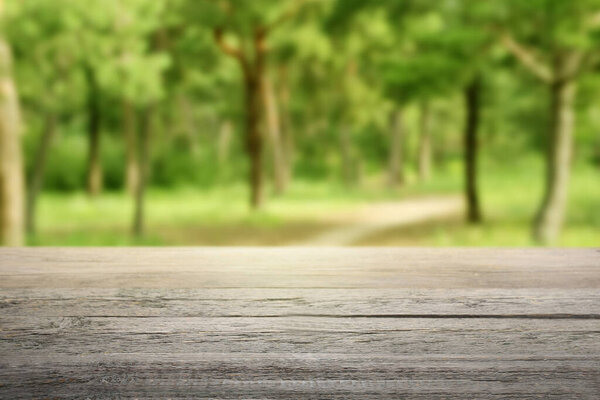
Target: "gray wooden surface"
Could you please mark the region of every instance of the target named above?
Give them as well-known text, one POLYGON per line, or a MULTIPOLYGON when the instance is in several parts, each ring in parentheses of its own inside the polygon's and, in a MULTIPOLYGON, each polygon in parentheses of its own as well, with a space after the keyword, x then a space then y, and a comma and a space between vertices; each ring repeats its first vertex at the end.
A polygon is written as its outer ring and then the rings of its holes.
POLYGON ((276 398, 280 399, 325 398, 355 399, 384 398, 462 399, 469 398, 600 398, 600 249, 565 250, 330 248, 267 249, 263 248, 228 248, 42 249, 0 249, 0 398, 276 398))

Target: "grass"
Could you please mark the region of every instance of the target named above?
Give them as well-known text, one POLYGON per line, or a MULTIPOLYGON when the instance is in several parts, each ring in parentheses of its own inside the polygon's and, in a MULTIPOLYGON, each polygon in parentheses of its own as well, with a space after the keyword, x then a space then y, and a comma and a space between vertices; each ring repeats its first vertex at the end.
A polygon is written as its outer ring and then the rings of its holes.
MULTIPOLYGON (((479 225, 470 225, 465 223, 462 217, 457 217, 434 221, 421 225, 385 231, 361 241, 360 245, 387 245, 400 246, 404 245, 451 246, 536 246, 531 237, 531 222, 543 193, 543 165, 540 160, 529 159, 512 165, 508 168, 490 165, 483 169, 480 180, 480 185, 484 222, 479 225)), ((565 224, 557 246, 598 246, 600 242, 600 170, 588 165, 576 165, 573 171, 569 189, 569 198, 565 224)))
MULTIPOLYGON (((92 200, 83 193, 44 193, 40 200, 38 212, 38 234, 29 238, 29 244, 54 246, 105 245, 277 245, 294 244, 340 224, 329 217, 344 212, 349 212, 365 203, 425 195, 460 193, 461 183, 460 164, 450 164, 426 184, 411 184, 400 190, 386 189, 383 177, 373 177, 358 188, 349 189, 334 183, 295 182, 285 196, 270 198, 264 210, 257 212, 249 211, 247 188, 242 184, 210 189, 184 188, 169 190, 151 189, 147 198, 147 236, 134 239, 129 233, 133 206, 132 198, 123 193, 106 193, 92 200)), ((488 246, 531 246, 530 223, 542 194, 543 165, 540 160, 531 158, 508 166, 484 162, 480 181, 485 222, 478 226, 469 226, 458 216, 414 226, 388 230, 367 238, 357 244, 367 245, 488 246)), ((567 219, 559 244, 565 246, 597 246, 600 242, 600 170, 588 165, 577 165, 574 169, 570 186, 567 219)))

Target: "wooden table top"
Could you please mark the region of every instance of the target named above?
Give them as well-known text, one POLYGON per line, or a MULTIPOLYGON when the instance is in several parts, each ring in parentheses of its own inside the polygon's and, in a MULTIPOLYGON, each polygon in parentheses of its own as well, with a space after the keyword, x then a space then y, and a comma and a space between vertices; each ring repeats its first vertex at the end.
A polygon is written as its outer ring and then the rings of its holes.
POLYGON ((289 399, 322 398, 358 399, 381 398, 587 398, 600 398, 600 249, 459 249, 395 248, 0 248, 0 399, 37 398, 266 398, 289 399))

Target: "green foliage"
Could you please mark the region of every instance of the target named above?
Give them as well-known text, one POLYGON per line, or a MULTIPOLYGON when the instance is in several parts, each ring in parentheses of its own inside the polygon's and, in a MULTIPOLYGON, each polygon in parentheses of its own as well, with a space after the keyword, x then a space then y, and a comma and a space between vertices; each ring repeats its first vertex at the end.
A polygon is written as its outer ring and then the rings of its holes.
POLYGON ((45 176, 45 188, 48 189, 62 191, 73 191, 78 190, 83 187, 85 179, 87 147, 86 143, 81 136, 69 135, 61 138, 59 145, 55 145, 49 155, 45 176))
POLYGON ((596 51, 600 30, 600 21, 598 21, 598 12, 600 5, 598 0, 565 1, 557 0, 535 0, 529 1, 509 0, 500 5, 504 7, 503 18, 499 22, 510 29, 516 36, 520 40, 535 48, 540 59, 549 64, 553 64, 557 52, 567 53, 574 51, 596 51))
MULTIPOLYGON (((53 113, 58 119, 57 135, 48 153, 44 190, 77 192, 84 189, 88 146, 87 126, 89 94, 94 93, 100 98, 102 139, 101 150, 105 188, 116 191, 124 188, 126 156, 123 103, 131 103, 137 112, 152 104, 155 124, 150 143, 151 187, 178 190, 187 186, 218 191, 220 185, 240 185, 248 176, 244 137, 244 91, 239 62, 223 54, 215 42, 215 32, 221 28, 226 42, 254 61, 253 38, 260 29, 268 29, 266 73, 275 87, 280 120, 286 122, 292 145, 292 177, 317 185, 340 184, 342 132, 349 133, 353 170, 362 171, 364 182, 384 182, 389 162, 392 111, 402 108, 405 117, 404 168, 409 186, 415 179, 419 104, 426 100, 435 112, 432 131, 436 171, 460 174, 462 164, 464 113, 463 90, 476 74, 483 80, 480 146, 497 171, 516 160, 539 157, 544 152, 549 121, 549 97, 545 88, 500 45, 499 38, 507 32, 531 51, 536 60, 550 67, 558 55, 586 52, 584 72, 578 75, 577 124, 575 143, 576 162, 600 165, 599 73, 600 0, 150 0, 6 0, 7 18, 2 27, 15 55, 15 75, 23 110, 24 132, 28 176, 32 171, 46 116, 53 113), (225 122, 234 126, 230 138, 223 139, 219 130, 225 122), (97 82, 95 93, 84 71, 90 71, 97 82), (221 144, 228 151, 223 161, 221 144)), ((271 144, 267 143, 264 159, 265 175, 273 175, 271 144)), ((439 191, 458 190, 461 184, 455 176, 439 191)), ((218 201, 225 203, 231 197, 247 195, 237 189, 218 201)), ((586 213, 575 218, 581 225, 584 218, 597 220, 586 213)), ((510 179, 509 173, 498 174, 498 181, 510 179)), ((524 215, 532 210, 523 208, 517 211, 524 215)), ((534 176, 538 185, 544 174, 534 176)), ((578 199, 575 204, 591 205, 578 199)))
MULTIPOLYGON (((460 100, 455 96, 476 71, 482 72, 486 83, 484 133, 486 142, 502 151, 542 150, 547 104, 544 92, 495 44, 494 27, 501 25, 532 44, 549 47, 550 40, 570 48, 593 47, 598 29, 585 30, 577 21, 591 20, 598 5, 594 0, 568 2, 557 0, 508 1, 448 0, 327 1, 223 0, 95 0, 83 2, 76 0, 27 0, 7 3, 9 23, 4 27, 14 49, 19 92, 25 108, 29 165, 41 133, 44 112, 58 112, 62 126, 77 126, 76 131, 58 137, 49 158, 71 157, 78 172, 63 181, 57 177, 61 169, 50 162, 47 187, 73 189, 84 183, 81 178, 85 155, 85 105, 87 88, 82 65, 91 65, 97 75, 102 101, 107 183, 109 187, 121 187, 118 171, 123 165, 124 150, 120 104, 124 98, 139 106, 159 101, 158 148, 153 149, 153 185, 171 185, 192 182, 199 185, 214 184, 225 175, 207 172, 216 161, 215 142, 220 121, 231 120, 240 129, 243 123, 243 93, 239 78, 239 65, 219 51, 213 39, 214 27, 223 27, 231 44, 244 47, 254 28, 284 21, 269 37, 269 67, 277 85, 277 69, 284 64, 288 70, 289 114, 297 150, 295 171, 302 176, 323 177, 336 176, 340 126, 348 125, 358 152, 367 165, 385 167, 389 113, 397 102, 408 107, 425 99, 439 103, 442 108, 453 110, 450 124, 435 135, 450 133, 448 153, 459 152, 460 142, 456 136, 462 125, 460 100), (72 145, 76 155, 64 155, 72 145)), ((592 160, 596 152, 598 123, 593 109, 598 100, 594 75, 588 76, 580 90, 578 142, 584 156, 592 160)), ((239 158, 243 147, 237 128, 227 179, 242 180, 245 173, 245 162, 239 158)), ((416 131, 416 119, 407 122, 409 131, 416 131)), ((408 156, 416 144, 408 137, 408 156)))

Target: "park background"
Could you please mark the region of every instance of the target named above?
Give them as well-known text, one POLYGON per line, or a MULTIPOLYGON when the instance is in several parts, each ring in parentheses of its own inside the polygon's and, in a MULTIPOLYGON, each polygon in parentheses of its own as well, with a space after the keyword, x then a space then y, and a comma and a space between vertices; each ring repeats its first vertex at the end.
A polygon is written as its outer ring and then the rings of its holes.
POLYGON ((1 0, 2 26, 0 67, 3 95, 0 105, 0 222, 4 244, 51 245, 225 245, 598 246, 600 234, 600 1, 593 0, 139 0, 1 0))

